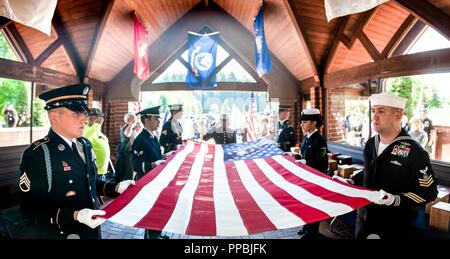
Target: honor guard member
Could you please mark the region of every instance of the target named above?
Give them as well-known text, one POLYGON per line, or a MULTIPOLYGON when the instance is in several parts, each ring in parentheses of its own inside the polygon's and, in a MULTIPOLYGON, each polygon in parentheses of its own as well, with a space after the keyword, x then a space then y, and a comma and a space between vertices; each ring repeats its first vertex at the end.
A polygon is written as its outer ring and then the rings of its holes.
POLYGON ((133 181, 125 181, 118 184, 106 183, 97 179, 97 168, 91 144, 87 139, 82 137, 89 110, 87 106, 87 95, 91 86, 84 84, 79 84, 59 88, 42 93, 39 98, 45 101, 51 128, 47 136, 33 143, 24 151, 20 165, 21 174, 19 183, 21 211, 33 223, 37 238, 53 239, 76 238, 98 239, 102 237, 99 225, 106 221, 98 216, 106 215, 104 210, 98 210, 99 206, 98 194, 113 197, 117 196, 135 182, 133 181))
MULTIPOLYGON (((328 169, 328 153, 327 142, 324 137, 320 134, 319 130, 323 123, 322 118, 318 109, 306 109, 302 111, 300 119, 301 123, 301 127, 304 137, 301 147, 301 155, 307 165, 315 169, 324 173, 327 173, 328 169)), ((301 237, 301 239, 314 239, 320 237, 319 228, 320 222, 305 225, 298 233, 301 237)))
POLYGON ((393 239, 404 238, 415 238, 413 234, 417 208, 435 199, 437 195, 436 180, 435 180, 428 153, 401 128, 401 118, 407 99, 386 92, 370 96, 373 128, 378 134, 367 141, 364 150, 364 171, 354 176, 350 179, 346 179, 334 176, 338 180, 356 184, 379 191, 379 198, 373 204, 358 210, 356 226, 356 238, 360 239, 371 238, 393 239))
POLYGON ((221 118, 221 125, 220 125, 211 132, 209 132, 203 136, 203 139, 207 141, 208 140, 212 138, 214 139, 216 145, 217 144, 225 144, 236 143, 236 131, 229 128, 228 129, 228 124, 227 115, 222 113, 221 118))
POLYGON ((291 147, 294 147, 296 143, 296 136, 294 128, 290 123, 288 119, 290 115, 291 108, 289 106, 281 105, 279 107, 279 112, 278 116, 279 120, 278 125, 278 136, 277 140, 278 146, 281 149, 286 152, 289 152, 291 147))
MULTIPOLYGON (((161 150, 160 143, 157 137, 153 132, 158 129, 160 122, 160 106, 155 106, 157 107, 147 108, 136 114, 139 115, 144 128, 141 133, 137 136, 132 145, 132 162, 133 168, 136 173, 135 179, 138 180, 157 166, 165 163, 161 150)), ((168 239, 168 237, 161 234, 161 231, 153 230, 145 230, 144 239, 168 239)))
POLYGON ((175 105, 169 105, 170 109, 171 117, 163 126, 160 138, 160 143, 164 150, 165 154, 169 152, 177 149, 177 146, 182 144, 182 134, 183 130, 180 122, 179 122, 182 117, 182 104, 177 104, 175 105))

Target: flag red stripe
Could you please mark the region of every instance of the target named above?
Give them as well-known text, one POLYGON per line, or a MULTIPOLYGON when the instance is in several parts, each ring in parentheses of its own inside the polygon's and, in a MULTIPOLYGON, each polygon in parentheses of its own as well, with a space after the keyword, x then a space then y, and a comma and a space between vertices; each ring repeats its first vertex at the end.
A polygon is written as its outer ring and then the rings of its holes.
POLYGON ((306 223, 309 223, 324 219, 331 217, 329 215, 318 209, 312 207, 302 202, 297 200, 293 197, 286 191, 274 184, 261 170, 256 163, 252 160, 244 160, 250 171, 253 175, 256 180, 272 197, 278 201, 278 203, 300 218, 306 223))
POLYGON ((190 220, 185 234, 192 235, 216 235, 216 229, 215 210, 213 193, 214 167, 214 163, 215 145, 208 145, 208 152, 204 159, 200 181, 194 196, 190 220))
MULTIPOLYGON (((173 154, 167 161, 167 162, 155 168, 148 173, 143 176, 140 180, 136 182, 136 185, 132 188, 128 189, 118 197, 110 204, 109 203, 107 213, 104 218, 109 218, 113 216, 117 213, 121 211, 142 189, 145 186, 156 178, 167 165, 177 154, 173 154)), ((183 146, 175 152, 178 153, 186 147, 183 146)))
POLYGON ((241 181, 236 169, 234 162, 225 162, 226 172, 228 177, 228 181, 233 198, 238 209, 244 224, 249 234, 262 232, 276 229, 275 226, 260 208, 250 194, 246 189, 241 181))
POLYGON ((186 158, 181 165, 176 175, 166 188, 163 189, 160 194, 155 203, 148 213, 136 224, 136 226, 146 228, 158 230, 162 230, 169 220, 174 210, 178 200, 179 194, 184 187, 190 174, 191 167, 197 155, 200 150, 201 145, 195 145, 193 150, 186 158))
MULTIPOLYGON (((341 193, 335 192, 328 190, 317 184, 306 180, 301 178, 294 174, 270 157, 265 159, 268 164, 277 172, 284 178, 288 181, 301 187, 311 193, 322 198, 330 201, 335 202, 341 203, 349 206, 355 209, 366 205, 371 202, 366 199, 359 197, 352 197, 345 195, 341 193)), ((321 177, 328 178, 325 174, 316 170, 314 173, 321 177)), ((308 170, 311 174, 311 171, 316 169, 309 167, 304 169, 308 170)))

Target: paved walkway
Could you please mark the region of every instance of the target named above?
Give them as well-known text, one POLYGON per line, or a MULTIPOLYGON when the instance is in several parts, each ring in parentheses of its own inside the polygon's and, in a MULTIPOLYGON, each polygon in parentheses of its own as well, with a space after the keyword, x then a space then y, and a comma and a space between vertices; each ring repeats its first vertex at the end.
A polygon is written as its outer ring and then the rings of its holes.
MULTIPOLYGON (((228 237, 193 236, 176 234, 176 233, 165 232, 164 234, 168 236, 172 239, 299 239, 297 233, 300 227, 274 231, 270 231, 246 236, 228 237)), ((144 233, 144 229, 129 227, 116 223, 107 220, 102 226, 102 239, 143 239, 144 233)), ((331 219, 321 222, 320 227, 320 233, 324 236, 320 239, 353 239, 353 230, 338 218, 333 224, 331 232, 330 229, 330 225, 331 219)))

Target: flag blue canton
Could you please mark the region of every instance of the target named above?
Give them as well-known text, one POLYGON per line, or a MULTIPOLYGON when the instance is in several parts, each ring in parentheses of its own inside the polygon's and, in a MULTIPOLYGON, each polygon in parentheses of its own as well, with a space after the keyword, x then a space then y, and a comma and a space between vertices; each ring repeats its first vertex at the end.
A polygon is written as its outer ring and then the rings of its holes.
POLYGON ((263 11, 264 7, 262 4, 257 15, 254 20, 255 49, 256 65, 258 75, 261 77, 272 70, 272 67, 269 53, 265 38, 264 24, 264 20, 263 11))
POLYGON ((283 154, 283 151, 279 148, 277 146, 275 142, 265 138, 261 138, 254 141, 251 141, 238 144, 226 144, 222 145, 223 150, 224 154, 224 160, 225 162, 229 161, 246 160, 256 159, 261 158, 273 156, 283 154))
POLYGON ((218 32, 209 34, 197 34, 189 31, 188 36, 188 44, 189 48, 188 53, 188 57, 189 67, 185 82, 186 86, 193 89, 209 89, 217 87, 216 78, 216 57, 219 34, 218 32))

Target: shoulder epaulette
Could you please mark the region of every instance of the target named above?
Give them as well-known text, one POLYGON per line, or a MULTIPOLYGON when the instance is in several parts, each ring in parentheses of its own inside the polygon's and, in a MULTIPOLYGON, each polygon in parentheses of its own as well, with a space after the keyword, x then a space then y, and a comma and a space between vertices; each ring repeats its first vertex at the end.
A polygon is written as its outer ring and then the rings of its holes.
POLYGON ((43 144, 44 144, 50 141, 50 138, 47 136, 42 139, 38 140, 32 143, 34 144, 31 145, 35 146, 33 148, 33 151, 43 144))

